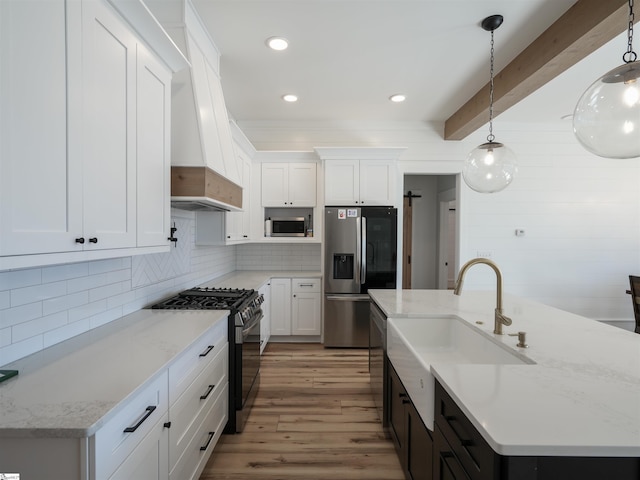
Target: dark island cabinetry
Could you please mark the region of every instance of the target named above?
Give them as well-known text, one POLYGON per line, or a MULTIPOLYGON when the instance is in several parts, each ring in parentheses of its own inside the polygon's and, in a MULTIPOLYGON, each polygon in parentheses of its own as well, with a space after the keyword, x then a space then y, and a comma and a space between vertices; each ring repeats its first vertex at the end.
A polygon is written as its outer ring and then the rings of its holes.
POLYGON ((592 480, 612 479, 621 480, 640 480, 640 458, 630 457, 579 457, 557 456, 504 456, 496 454, 440 384, 436 382, 435 403, 435 428, 433 438, 433 480, 564 480, 569 479, 592 480))
POLYGON ((389 429, 405 475, 408 480, 432 480, 432 437, 419 415, 393 367, 389 365, 388 371, 389 419, 389 429))

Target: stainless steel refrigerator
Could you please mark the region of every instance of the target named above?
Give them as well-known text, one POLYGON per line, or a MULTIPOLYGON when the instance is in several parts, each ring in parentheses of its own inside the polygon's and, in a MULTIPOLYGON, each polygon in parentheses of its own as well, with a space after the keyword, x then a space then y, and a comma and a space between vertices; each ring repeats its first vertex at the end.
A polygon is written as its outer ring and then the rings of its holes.
POLYGON ((390 207, 326 207, 324 229, 325 260, 324 281, 324 345, 328 347, 369 347, 369 302, 368 289, 395 289, 397 270, 397 209, 390 207))

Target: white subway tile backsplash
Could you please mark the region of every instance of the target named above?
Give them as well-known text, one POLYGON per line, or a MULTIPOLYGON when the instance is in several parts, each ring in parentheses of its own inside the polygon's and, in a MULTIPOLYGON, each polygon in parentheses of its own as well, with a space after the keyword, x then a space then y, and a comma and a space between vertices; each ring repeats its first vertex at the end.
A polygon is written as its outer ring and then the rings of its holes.
POLYGON ((74 322, 82 319, 87 318, 107 310, 107 303, 106 299, 102 299, 97 301, 75 307, 68 310, 69 322, 74 322))
POLYGON ((123 310, 121 306, 105 311, 93 316, 89 319, 90 321, 91 328, 96 328, 103 325, 108 323, 123 316, 123 310))
POLYGON ((93 302, 104 299, 121 294, 124 290, 124 286, 129 284, 126 282, 117 282, 119 283, 114 283, 89 290, 89 302, 93 302))
POLYGON ((67 293, 67 285, 65 281, 60 281, 51 283, 15 289, 11 290, 11 305, 12 307, 44 300, 51 298, 58 297, 67 293))
POLYGON ((120 258, 116 258, 89 262, 88 266, 89 270, 89 275, 94 275, 102 273, 111 272, 130 268, 130 257, 122 257, 120 258))
POLYGON ((67 320, 68 316, 66 310, 55 314, 42 317, 15 325, 12 328, 12 342, 18 342, 42 334, 47 331, 54 330, 67 324, 67 320))
POLYGON ((72 293, 99 287, 110 283, 109 280, 108 273, 99 273, 101 274, 92 275, 80 278, 68 280, 67 285, 68 293, 72 293))
POLYGON ((63 280, 67 280, 80 277, 86 277, 89 273, 88 263, 76 263, 72 264, 59 265, 48 267, 42 267, 42 283, 49 283, 63 280))
POLYGON ((0 272, 0 366, 7 363, 146 307, 161 299, 198 284, 236 270, 236 246, 219 246, 203 247, 194 245, 194 214, 185 213, 175 217, 176 224, 182 234, 177 247, 166 253, 59 265, 15 271, 0 272))
POLYGON ((10 292, 8 291, 0 291, 0 310, 5 309, 10 307, 10 292))
POLYGON ((42 315, 50 315, 64 310, 68 310, 75 307, 89 303, 89 292, 85 290, 79 292, 59 297, 49 299, 42 301, 42 315))
POLYGON ((0 328, 0 348, 8 345, 11 344, 12 338, 11 332, 11 328, 0 328))
POLYGON ((40 284, 42 281, 42 270, 39 268, 33 268, 35 269, 15 270, 17 271, 0 272, 0 291, 30 286, 40 284))
POLYGON ((320 270, 321 254, 321 244, 315 244, 304 245, 294 244, 251 244, 251 245, 238 245, 237 266, 237 270, 274 270, 276 271, 287 270, 299 271, 304 270, 320 270))
POLYGON ((0 328, 8 327, 22 323, 42 316, 43 312, 42 302, 34 302, 34 303, 22 305, 17 307, 0 311, 0 328))
POLYGON ((123 293, 112 296, 107 299, 107 308, 110 309, 120 306, 126 305, 135 301, 136 299, 135 292, 129 289, 123 289, 123 293))
POLYGON ((0 348, 0 366, 1 366, 19 359, 29 354, 43 349, 43 335, 36 335, 38 336, 31 337, 22 341, 12 343, 4 347, 0 348))
POLYGON ((54 330, 51 330, 43 334, 43 347, 45 348, 85 332, 89 331, 91 328, 89 317, 81 320, 68 324, 54 330))

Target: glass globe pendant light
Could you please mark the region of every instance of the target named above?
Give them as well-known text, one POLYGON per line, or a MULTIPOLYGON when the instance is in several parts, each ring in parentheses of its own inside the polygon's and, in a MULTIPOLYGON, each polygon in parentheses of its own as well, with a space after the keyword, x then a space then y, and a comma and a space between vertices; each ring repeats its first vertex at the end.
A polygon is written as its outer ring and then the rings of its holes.
POLYGON ((634 0, 629 1, 628 48, 623 57, 624 64, 604 74, 586 90, 578 102, 573 115, 573 130, 578 141, 589 151, 601 157, 620 159, 640 157, 640 63, 632 47, 634 19, 633 6, 634 0))
POLYGON ((491 32, 491 52, 490 85, 489 126, 489 134, 487 138, 487 142, 480 145, 470 152, 463 167, 462 174, 465 183, 472 189, 481 193, 493 193, 501 191, 511 183, 517 171, 517 164, 514 152, 501 143, 495 141, 492 122, 493 118, 494 76, 494 31, 503 23, 503 17, 499 15, 493 15, 484 19, 481 25, 484 30, 491 32))

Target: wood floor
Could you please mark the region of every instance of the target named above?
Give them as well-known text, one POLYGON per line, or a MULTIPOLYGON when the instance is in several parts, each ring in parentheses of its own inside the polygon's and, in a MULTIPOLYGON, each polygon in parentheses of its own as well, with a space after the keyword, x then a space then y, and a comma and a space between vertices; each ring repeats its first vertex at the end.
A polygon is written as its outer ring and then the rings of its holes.
POLYGON ((199 480, 350 480, 404 480, 403 474, 391 440, 385 439, 370 392, 368 369, 368 351, 364 349, 327 349, 317 344, 269 344, 262 358, 260 391, 244 432, 236 435, 223 435, 202 474, 199 480))

